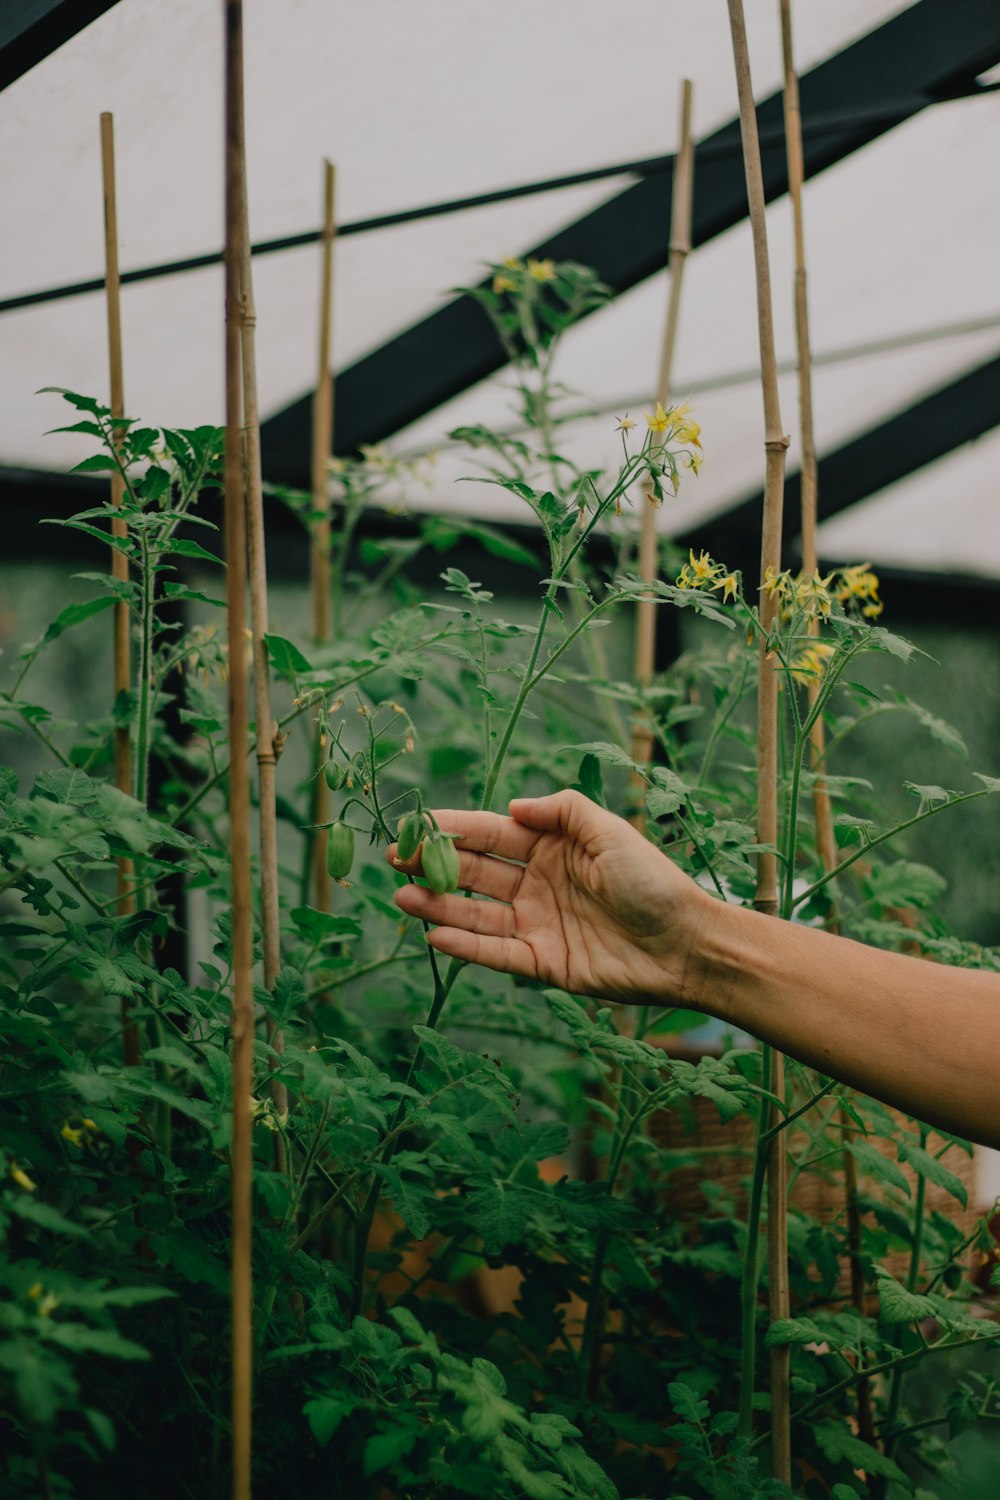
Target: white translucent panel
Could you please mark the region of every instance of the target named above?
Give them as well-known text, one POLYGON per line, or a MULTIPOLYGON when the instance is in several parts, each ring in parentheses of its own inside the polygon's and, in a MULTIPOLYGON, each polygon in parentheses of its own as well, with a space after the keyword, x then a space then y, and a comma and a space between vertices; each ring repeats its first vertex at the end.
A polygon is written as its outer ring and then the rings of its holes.
POLYGON ((871 559, 874 563, 937 572, 1000 577, 1000 431, 994 431, 883 490, 820 527, 818 538, 822 556, 835 560, 871 559))
MULTIPOLYGON (((695 80, 695 131, 705 135, 734 114, 735 94, 724 8, 683 4, 678 0, 622 0, 613 10, 558 0, 543 6, 512 0, 501 12, 483 0, 372 0, 347 12, 322 0, 249 1, 246 7, 246 82, 251 225, 255 238, 274 238, 318 224, 321 157, 338 162, 338 217, 348 220, 665 151, 676 145, 678 80, 695 80)), ((116 122, 121 261, 124 268, 213 250, 221 243, 222 9, 199 0, 131 0, 113 8, 4 92, 0 107, 0 189, 7 223, 0 297, 101 274, 103 264, 97 115, 110 108, 116 122)), ((335 350, 341 367, 423 316, 453 284, 476 277, 481 261, 529 245, 621 188, 618 179, 342 241, 338 249, 335 350)), ((221 277, 211 271, 128 288, 125 293, 126 373, 130 409, 175 424, 217 418, 221 410, 221 277)), ((28 394, 41 384, 60 383, 99 393, 107 382, 101 297, 95 296, 5 315, 0 363, 0 463, 59 466, 77 456, 74 444, 42 439, 38 404, 28 394)), ((306 249, 257 262, 262 408, 272 412, 312 387, 317 253, 306 249)), ((804 70, 907 6, 882 0, 802 6, 796 43, 804 70)), ((753 0, 748 9, 757 93, 768 94, 781 80, 777 24, 771 0, 753 0)))
MULTIPOLYGON (((321 157, 338 162, 338 217, 347 221, 674 149, 680 78, 694 79, 696 135, 704 137, 736 112, 726 8, 667 0, 620 0, 616 6, 462 0, 371 0, 348 11, 325 0, 246 0, 246 81, 252 234, 266 240, 318 225, 321 157)), ((805 190, 818 446, 827 454, 1000 350, 995 248, 1000 239, 1000 195, 993 191, 1000 96, 936 105, 808 182, 805 190), (861 346, 903 340, 904 346, 863 354, 861 346)), ((0 297, 101 274, 103 264, 98 113, 115 111, 121 254, 123 268, 215 250, 222 239, 222 8, 199 0, 133 0, 112 9, 4 92, 0 101, 0 184, 6 225, 0 297)), ((764 462, 750 227, 743 221, 689 257, 675 366, 677 395, 692 397, 704 430, 705 466, 658 515, 663 529, 680 533, 759 490, 764 462)), ((479 278, 482 262, 529 247, 622 189, 626 177, 342 239, 337 249, 334 358, 342 369, 431 312, 455 285, 479 278)), ((902 483, 823 529, 826 545, 879 560, 1000 573, 991 439, 902 483), (938 538, 931 524, 939 470, 957 475, 964 523, 938 538)), ((124 289, 127 407, 147 419, 181 426, 222 416, 222 272, 215 268, 124 289)), ((87 451, 75 438, 41 436, 66 410, 34 389, 56 383, 99 394, 107 389, 103 299, 97 294, 3 315, 0 344, 0 464, 65 468, 87 451)), ((614 410, 649 402, 668 290, 664 273, 618 299, 567 336, 561 377, 602 411, 560 430, 560 447, 583 465, 615 463, 614 410)), ((299 398, 314 384, 318 250, 313 246, 256 261, 259 379, 264 416, 299 398)), ((907 7, 889 0, 814 0, 795 7, 799 66, 803 72, 907 7)), ((472 388, 391 440, 400 452, 435 445, 452 425, 473 421, 507 424, 509 373, 472 388)), ((493 486, 456 484, 470 461, 446 447, 420 505, 498 518, 523 514, 515 500, 493 486)), ((793 360, 790 208, 781 200, 768 213, 779 359, 793 360)), ((747 16, 757 97, 780 86, 780 53, 774 0, 747 0, 747 16)), ((783 375, 780 392, 793 469, 798 462, 795 380, 783 375)))

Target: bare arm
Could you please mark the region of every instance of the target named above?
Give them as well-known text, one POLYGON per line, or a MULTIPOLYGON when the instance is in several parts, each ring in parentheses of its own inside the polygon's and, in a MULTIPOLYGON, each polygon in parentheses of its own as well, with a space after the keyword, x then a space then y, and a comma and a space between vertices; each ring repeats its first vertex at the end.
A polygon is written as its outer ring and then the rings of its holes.
POLYGON ((690 880, 628 824, 572 791, 510 804, 512 816, 453 811, 436 814, 443 829, 461 834, 462 887, 489 900, 437 894, 410 884, 396 892, 401 909, 437 925, 430 942, 444 953, 500 970, 535 977, 569 991, 626 1002, 682 1006, 720 1017, 803 1061, 927 1122, 1000 1147, 1000 975, 945 967, 884 951, 718 902, 690 880))

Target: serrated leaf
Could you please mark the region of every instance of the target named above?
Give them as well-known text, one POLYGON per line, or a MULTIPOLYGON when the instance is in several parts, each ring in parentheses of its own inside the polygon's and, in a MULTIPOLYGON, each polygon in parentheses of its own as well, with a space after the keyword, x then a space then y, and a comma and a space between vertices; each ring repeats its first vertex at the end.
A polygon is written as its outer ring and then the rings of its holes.
POLYGON ((298 675, 312 671, 312 665, 295 644, 282 636, 267 633, 265 640, 271 664, 279 676, 294 682, 298 675))
POLYGON ((886 1271, 879 1266, 875 1270, 878 1291, 881 1322, 893 1325, 919 1321, 936 1315, 936 1304, 928 1297, 908 1291, 886 1271))
POLYGON ((911 1190, 909 1181, 896 1162, 887 1157, 868 1141, 858 1140, 849 1143, 849 1148, 864 1175, 875 1178, 911 1196, 911 1190))
POLYGON ((765 1339, 765 1347, 770 1348, 793 1344, 823 1343, 826 1339, 824 1332, 810 1318, 795 1318, 789 1317, 775 1320, 768 1329, 765 1339))
POLYGON ((39 1227, 55 1233, 66 1234, 76 1237, 88 1237, 88 1232, 85 1227, 70 1220, 50 1205, 40 1201, 26 1193, 13 1195, 8 1199, 6 1205, 17 1217, 35 1224, 39 1227))
POLYGON ((412 1450, 417 1440, 418 1430, 412 1421, 408 1422, 404 1414, 400 1414, 392 1427, 369 1438, 365 1445, 363 1465, 365 1477, 370 1476, 387 1467, 412 1450))
POLYGON ((678 1417, 693 1424, 699 1424, 708 1420, 709 1414, 708 1402, 702 1399, 692 1387, 682 1382, 670 1382, 668 1386, 668 1395, 672 1409, 678 1417))
POLYGON ((321 1447, 326 1445, 339 1427, 342 1420, 354 1410, 354 1403, 349 1398, 326 1395, 307 1400, 303 1408, 312 1434, 321 1447))
POLYGON ((965 1208, 968 1204, 968 1196, 966 1186, 958 1176, 943 1164, 941 1160, 933 1156, 923 1148, 901 1140, 898 1145, 899 1159, 906 1162, 919 1174, 943 1189, 957 1199, 965 1208))
POLYGON ((894 1461, 852 1434, 845 1426, 833 1421, 825 1421, 816 1425, 814 1431, 818 1443, 825 1456, 833 1462, 845 1461, 853 1468, 894 1481, 909 1491, 913 1488, 910 1480, 894 1461))

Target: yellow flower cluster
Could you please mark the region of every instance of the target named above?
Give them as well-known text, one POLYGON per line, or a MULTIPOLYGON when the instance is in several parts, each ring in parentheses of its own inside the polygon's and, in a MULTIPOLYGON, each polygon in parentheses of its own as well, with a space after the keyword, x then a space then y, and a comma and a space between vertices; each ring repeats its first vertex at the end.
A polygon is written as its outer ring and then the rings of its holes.
MULTIPOLYGON (((700 435, 701 431, 700 425, 690 416, 691 406, 686 402, 678 406, 665 409, 658 400, 653 414, 644 413, 646 422, 650 432, 662 437, 664 441, 671 441, 701 449, 700 435)), ((622 430, 621 420, 618 429, 622 430)))
POLYGON ((677 586, 685 589, 713 591, 722 590, 723 603, 736 597, 739 590, 739 576, 721 564, 714 561, 704 549, 696 558, 692 548, 689 552, 689 562, 684 564, 676 580, 677 586))
POLYGON ((843 605, 852 604, 860 604, 861 614, 868 619, 877 619, 883 611, 884 605, 878 596, 879 580, 867 562, 843 568, 839 574, 839 584, 834 593, 836 600, 843 605))
POLYGON ((60 1132, 61 1137, 76 1148, 82 1149, 91 1145, 91 1137, 99 1132, 99 1128, 91 1118, 85 1117, 80 1120, 79 1125, 72 1125, 69 1121, 65 1122, 60 1132))
POLYGON ((515 292, 518 287, 517 275, 524 274, 539 283, 552 282, 556 277, 555 263, 551 258, 539 259, 528 257, 526 264, 516 257, 505 257, 502 263, 503 268, 494 275, 492 282, 492 291, 498 295, 515 292))
POLYGON ((783 614, 786 618, 795 610, 801 610, 807 618, 829 619, 833 601, 848 607, 859 607, 864 618, 875 619, 882 613, 884 606, 878 595, 879 580, 868 563, 850 566, 830 573, 825 578, 816 573, 801 572, 794 576, 789 569, 778 572, 771 566, 767 566, 761 592, 769 598, 777 600, 783 614))
POLYGON ((808 686, 817 682, 822 678, 828 661, 835 651, 835 647, 831 644, 818 641, 811 645, 790 663, 791 677, 802 685, 808 686))

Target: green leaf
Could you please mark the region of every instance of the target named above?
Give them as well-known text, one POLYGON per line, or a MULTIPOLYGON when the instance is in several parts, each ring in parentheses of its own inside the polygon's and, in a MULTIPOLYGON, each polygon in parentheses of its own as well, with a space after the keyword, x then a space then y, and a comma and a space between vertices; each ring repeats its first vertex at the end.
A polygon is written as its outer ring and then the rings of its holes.
POLYGON ((601 807, 607 806, 600 763, 595 755, 588 753, 582 757, 578 774, 577 790, 601 807))
POLYGON ((174 538, 170 541, 168 551, 170 555, 179 555, 207 561, 217 566, 222 562, 219 556, 191 540, 174 538))
POLYGON ((789 1317, 776 1319, 769 1328, 765 1338, 765 1347, 770 1348, 793 1344, 824 1343, 827 1336, 814 1321, 808 1318, 795 1318, 789 1317))
POLYGON ((974 772, 973 775, 976 779, 982 782, 988 793, 995 793, 1000 792, 1000 778, 988 776, 982 773, 974 772))
POLYGON ((124 1360, 145 1361, 151 1357, 149 1351, 133 1341, 123 1337, 113 1330, 92 1328, 82 1323, 61 1322, 50 1320, 45 1330, 45 1336, 48 1340, 73 1351, 91 1353, 124 1360))
POLYGON ((401 1413, 392 1427, 369 1438, 365 1445, 363 1465, 365 1477, 370 1476, 389 1466, 398 1459, 411 1451, 416 1444, 418 1433, 414 1420, 401 1413))
POLYGON ((326 1445, 339 1427, 342 1419, 354 1410, 354 1402, 348 1397, 326 1395, 308 1400, 303 1407, 311 1432, 321 1447, 326 1445))
POLYGON ((857 1438, 844 1426, 831 1420, 817 1424, 814 1430, 816 1439, 825 1456, 833 1462, 845 1461, 853 1468, 894 1481, 904 1487, 908 1492, 912 1490, 912 1483, 895 1462, 867 1443, 857 1438))
POLYGON ((693 1424, 699 1424, 708 1420, 709 1414, 708 1402, 700 1398, 693 1388, 682 1382, 673 1382, 668 1384, 668 1395, 673 1412, 683 1420, 693 1424))
POLYGON ((895 1161, 887 1157, 868 1141, 857 1140, 849 1143, 849 1148, 864 1175, 878 1180, 911 1196, 910 1182, 895 1161))
POLYGON ((269 657, 276 673, 281 677, 294 682, 298 676, 312 670, 311 664, 294 643, 279 635, 267 634, 265 640, 269 657))
POLYGON ((98 454, 87 458, 73 466, 68 472, 72 473, 83 473, 117 471, 118 466, 111 454, 98 454))
POLYGON ((937 1310, 934 1302, 928 1297, 908 1291, 886 1271, 880 1267, 875 1268, 880 1309, 880 1317, 883 1322, 892 1325, 912 1322, 935 1316, 937 1310))
POLYGON ((70 1220, 53 1207, 32 1197, 26 1193, 11 1196, 7 1201, 7 1207, 20 1218, 33 1223, 42 1228, 56 1233, 87 1237, 89 1233, 85 1227, 70 1220))
POLYGON ((865 880, 866 890, 878 906, 913 907, 927 908, 933 905, 947 889, 947 882, 940 874, 928 866, 901 859, 890 864, 873 866, 865 880))
POLYGON ((103 595, 96 598, 79 603, 72 604, 63 609, 47 629, 41 640, 23 651, 19 659, 24 660, 34 657, 45 647, 69 629, 98 613, 102 612, 116 603, 114 595, 103 595))
POLYGON ((899 1159, 909 1164, 919 1174, 943 1189, 958 1200, 963 1207, 967 1207, 968 1199, 967 1189, 961 1179, 938 1159, 921 1147, 901 1140, 898 1144, 899 1159))
POLYGON ((92 1430, 103 1448, 107 1451, 113 1451, 116 1440, 115 1426, 107 1414, 93 1408, 84 1408, 84 1414, 92 1430))

